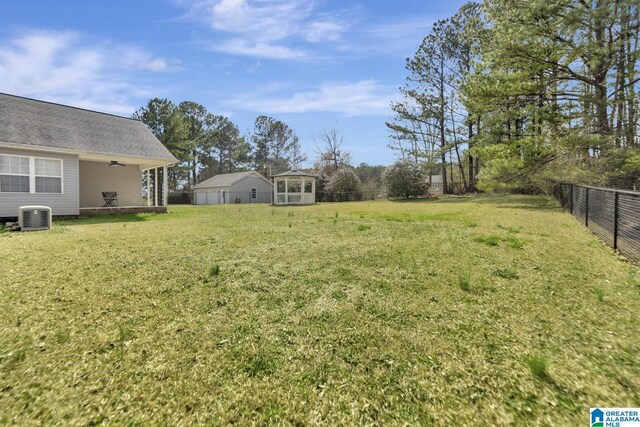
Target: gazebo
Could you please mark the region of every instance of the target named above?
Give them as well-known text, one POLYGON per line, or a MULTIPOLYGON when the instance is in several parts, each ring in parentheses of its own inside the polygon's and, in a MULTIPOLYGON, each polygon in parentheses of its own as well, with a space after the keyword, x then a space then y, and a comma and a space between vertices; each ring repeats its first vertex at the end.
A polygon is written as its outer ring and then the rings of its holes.
POLYGON ((294 205, 315 204, 316 181, 318 176, 295 169, 292 170, 272 176, 273 182, 273 203, 276 205, 294 205))

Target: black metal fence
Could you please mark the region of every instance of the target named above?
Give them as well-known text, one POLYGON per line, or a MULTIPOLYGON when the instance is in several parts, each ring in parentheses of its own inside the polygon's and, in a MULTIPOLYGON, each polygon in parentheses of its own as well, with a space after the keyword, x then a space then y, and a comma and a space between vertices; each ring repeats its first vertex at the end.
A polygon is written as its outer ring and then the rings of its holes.
POLYGON ((342 202, 357 201, 374 200, 385 197, 385 195, 379 191, 366 191, 344 192, 339 192, 321 191, 316 193, 316 202, 342 202))
POLYGON ((627 258, 636 262, 640 262, 640 192, 595 187, 572 184, 558 184, 552 187, 553 194, 571 214, 576 217, 598 237, 608 245, 617 250, 627 258))
POLYGON ((168 205, 187 205, 193 203, 193 192, 170 192, 168 196, 168 205))

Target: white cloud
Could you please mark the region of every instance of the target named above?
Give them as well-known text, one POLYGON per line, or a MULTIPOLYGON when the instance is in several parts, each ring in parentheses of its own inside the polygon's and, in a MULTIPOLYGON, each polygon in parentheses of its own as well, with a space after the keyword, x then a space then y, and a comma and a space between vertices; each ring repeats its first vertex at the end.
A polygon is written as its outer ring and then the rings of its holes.
POLYGON ((187 17, 204 22, 218 33, 228 34, 227 38, 210 45, 211 49, 237 55, 260 57, 278 59, 299 59, 309 56, 310 51, 299 47, 301 43, 308 42, 315 43, 339 40, 348 26, 335 15, 319 15, 314 12, 314 5, 312 1, 304 0, 203 0, 193 3, 182 0, 176 0, 181 4, 188 5, 187 17))
POLYGON ((137 70, 143 70, 155 72, 168 72, 181 71, 180 62, 176 60, 168 61, 163 58, 154 57, 149 53, 139 48, 130 46, 111 47, 111 56, 117 60, 117 64, 126 69, 137 70))
POLYGON ((309 25, 306 36, 306 40, 313 42, 320 42, 328 40, 331 41, 336 41, 340 39, 342 34, 345 30, 345 26, 339 22, 321 21, 314 22, 309 25))
POLYGON ((299 25, 311 15, 311 2, 292 0, 265 0, 250 2, 246 0, 222 0, 210 2, 208 7, 210 24, 214 29, 231 33, 259 35, 262 40, 283 40, 299 31, 299 25))
POLYGON ((274 45, 263 42, 252 42, 241 39, 230 39, 221 43, 213 45, 211 49, 218 51, 233 54, 263 58, 280 59, 300 59, 306 56, 306 51, 299 49, 294 49, 281 45, 274 45))
POLYGON ((378 54, 382 53, 396 55, 401 55, 404 57, 413 53, 417 50, 425 36, 431 31, 431 27, 436 21, 436 19, 428 16, 419 16, 410 18, 377 24, 373 24, 364 29, 358 37, 370 42, 365 45, 361 44, 355 47, 355 50, 367 53, 373 51, 378 54))
POLYGON ((340 113, 348 116, 387 115, 391 114, 390 102, 398 97, 397 92, 372 80, 364 80, 354 83, 326 83, 312 90, 295 92, 286 96, 275 95, 271 92, 265 92, 261 94, 252 93, 242 94, 226 102, 231 107, 253 111, 269 113, 294 113, 327 112, 340 113))
POLYGON ((118 45, 102 42, 87 44, 81 34, 69 32, 30 31, 0 43, 0 91, 8 93, 119 114, 129 115, 135 108, 130 102, 131 98, 146 96, 150 93, 144 86, 133 84, 135 70, 154 71, 168 71, 175 69, 176 65, 161 58, 157 58, 136 47, 118 45))

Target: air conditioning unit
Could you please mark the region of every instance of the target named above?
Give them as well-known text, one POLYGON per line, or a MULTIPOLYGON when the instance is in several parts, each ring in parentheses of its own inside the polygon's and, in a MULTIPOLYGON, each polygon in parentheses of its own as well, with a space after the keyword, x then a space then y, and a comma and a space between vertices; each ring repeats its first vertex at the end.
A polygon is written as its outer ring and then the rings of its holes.
POLYGON ((46 230, 51 228, 52 220, 52 211, 50 207, 42 206, 23 206, 19 207, 18 220, 21 231, 25 231, 46 230))

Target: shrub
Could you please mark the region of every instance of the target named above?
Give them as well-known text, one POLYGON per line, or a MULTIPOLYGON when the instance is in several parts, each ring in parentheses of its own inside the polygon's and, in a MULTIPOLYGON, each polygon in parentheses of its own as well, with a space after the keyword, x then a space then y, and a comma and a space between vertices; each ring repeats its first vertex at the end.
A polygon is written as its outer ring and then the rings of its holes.
POLYGON ((337 193, 347 195, 347 200, 353 199, 358 201, 361 190, 361 184, 360 180, 352 167, 345 166, 338 169, 329 177, 325 187, 327 192, 337 193))
POLYGON ((387 190, 387 196, 390 198, 407 198, 424 196, 428 194, 429 186, 427 173, 420 165, 406 161, 398 161, 384 173, 383 180, 387 190))

